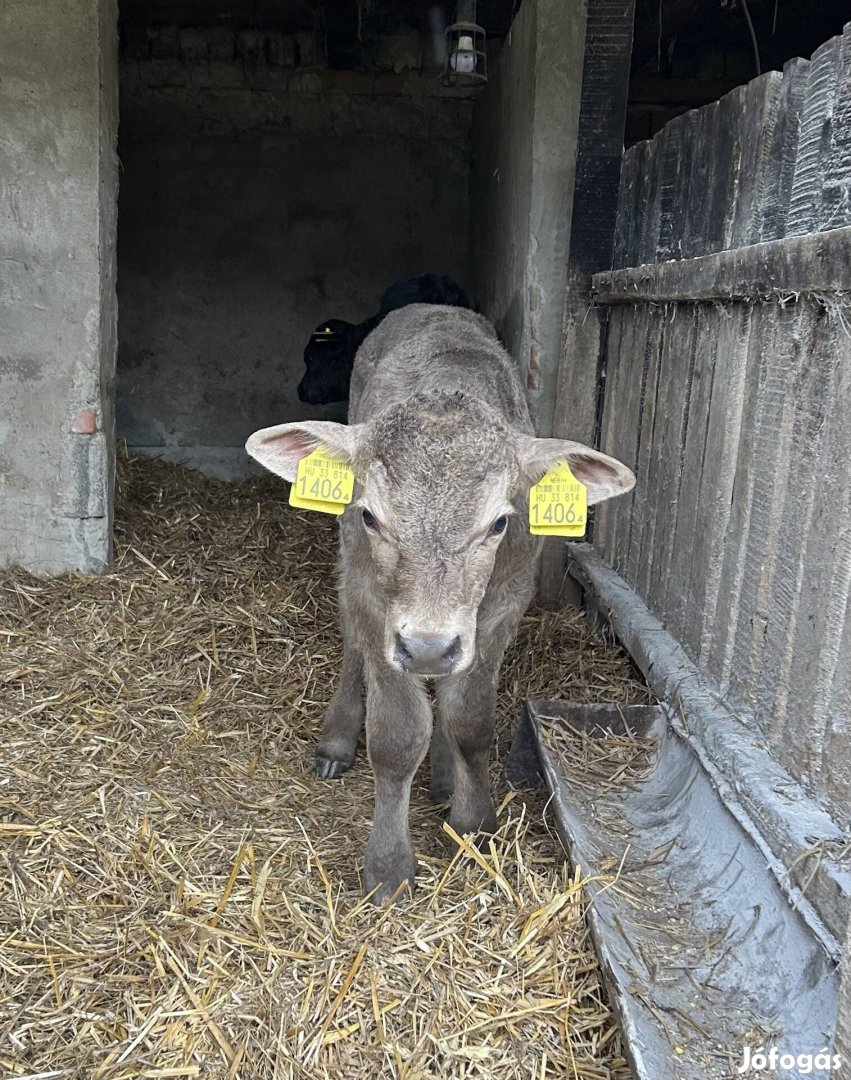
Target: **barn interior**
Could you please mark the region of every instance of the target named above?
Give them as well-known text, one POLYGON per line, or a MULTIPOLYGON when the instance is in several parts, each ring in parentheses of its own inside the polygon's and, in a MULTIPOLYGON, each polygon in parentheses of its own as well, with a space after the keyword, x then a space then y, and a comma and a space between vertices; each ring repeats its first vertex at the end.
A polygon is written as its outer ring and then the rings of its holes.
MULTIPOLYGON (((404 276, 432 271, 451 275, 491 319, 524 369, 542 431, 551 427, 570 221, 577 101, 583 62, 570 5, 483 0, 460 11, 486 30, 490 83, 448 87, 438 79, 445 62, 444 28, 457 11, 416 0, 222 0, 122 0, 121 13, 118 267, 119 323, 117 429, 131 450, 189 464, 221 478, 237 478, 252 468, 241 448, 255 428, 298 418, 340 417, 346 403, 306 406, 297 396, 304 344, 320 321, 333 318, 359 323, 375 312, 384 289, 404 276)), ((636 13, 626 142, 651 136, 676 113, 706 103, 792 55, 808 52, 841 26, 841 3, 658 3, 645 0, 636 13)))
MULTIPOLYGON (((829 469, 830 496, 799 537, 772 492, 823 489, 817 461, 846 458, 847 275, 829 278, 851 207, 839 117, 847 117, 851 34, 775 79, 753 79, 841 33, 847 0, 636 0, 634 7, 605 0, 478 0, 474 17, 487 33, 487 83, 450 87, 440 80, 442 26, 474 8, 416 0, 34 0, 0 7, 0 144, 10 151, 0 175, 0 708, 3 733, 1 808, 10 871, 0 888, 0 1064, 9 1075, 131 1077, 423 1076, 659 1080, 667 1073, 636 1068, 621 1007, 638 979, 621 998, 597 952, 583 858, 568 867, 547 796, 506 782, 518 717, 530 700, 597 704, 615 714, 660 698, 719 779, 719 813, 735 790, 785 886, 772 912, 801 922, 807 977, 790 979, 789 1006, 817 974, 835 997, 835 959, 851 905, 847 833, 847 525, 845 476, 829 469), (297 397, 307 336, 324 319, 364 320, 393 280, 424 271, 451 274, 496 326, 522 371, 541 432, 593 442, 626 461, 617 439, 642 451, 641 501, 597 517, 592 545, 561 545, 554 590, 525 616, 504 667, 492 773, 501 830, 486 849, 448 847, 422 771, 413 798, 419 889, 408 905, 375 916, 361 901, 358 858, 371 826, 371 776, 363 755, 339 786, 311 775, 316 727, 341 664, 333 587, 334 521, 291 509, 276 477, 249 476, 244 437, 264 423, 345 414, 344 401, 310 407, 297 397), (620 283, 751 258, 764 241, 822 267, 797 296, 658 290, 632 297, 620 283), (790 232, 758 231, 737 182, 776 149, 786 200, 771 216, 790 232), (661 241, 661 190, 676 195, 680 263, 661 241), (664 661, 661 640, 698 632, 693 666, 664 661), (766 673, 768 708, 750 715, 750 669, 766 673), (692 113, 646 144, 672 117, 728 96, 722 107, 692 113), (686 466, 718 461, 699 492, 686 466), (789 659, 794 694, 775 674, 778 652, 789 659), (675 489, 692 508, 668 527, 675 489), (706 698, 717 704, 708 738, 702 724, 706 698), (767 546, 774 532, 787 538, 779 559, 767 546)), ((645 776, 649 746, 629 736, 601 756, 582 733, 564 743, 574 805, 599 782, 645 776)), ((715 1040, 712 1071, 694 1053, 691 1007, 665 1048, 678 1080, 732 1075, 740 1039, 715 1040)), ((714 914, 738 905, 733 952, 749 963, 767 930, 749 924, 769 904, 727 891, 714 914)), ((639 895, 657 915, 672 881, 667 838, 639 857, 666 878, 639 895)), ((724 857, 728 821, 714 829, 698 804, 696 847, 724 857)), ((596 879, 613 898, 624 859, 617 855, 596 879)), ((803 1018, 833 1023, 824 1000, 803 1018)), ((851 1018, 851 979, 844 964, 841 991, 851 1018)), ((751 1027, 761 1043, 776 1029, 751 1027)))

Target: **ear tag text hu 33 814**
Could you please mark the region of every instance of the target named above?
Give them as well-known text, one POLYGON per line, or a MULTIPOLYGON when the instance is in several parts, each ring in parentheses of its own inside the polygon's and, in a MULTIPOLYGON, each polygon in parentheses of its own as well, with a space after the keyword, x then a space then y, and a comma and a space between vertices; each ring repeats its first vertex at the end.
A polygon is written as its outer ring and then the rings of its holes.
POLYGON ((300 460, 296 480, 291 486, 289 504, 299 508, 337 515, 341 514, 352 500, 354 485, 354 472, 346 462, 333 458, 325 450, 317 449, 300 460))
POLYGON ((580 538, 585 534, 587 518, 587 488, 576 479, 566 463, 559 463, 553 467, 530 489, 529 502, 529 521, 531 534, 580 538))

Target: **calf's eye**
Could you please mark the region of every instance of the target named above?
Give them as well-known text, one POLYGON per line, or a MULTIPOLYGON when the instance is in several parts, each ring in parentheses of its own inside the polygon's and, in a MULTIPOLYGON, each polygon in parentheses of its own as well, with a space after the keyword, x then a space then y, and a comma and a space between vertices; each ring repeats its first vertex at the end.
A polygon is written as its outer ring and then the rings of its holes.
POLYGON ((502 515, 493 522, 490 531, 492 535, 498 535, 504 532, 507 525, 507 515, 502 515))
POLYGON ((375 517, 368 509, 364 508, 362 514, 363 522, 368 529, 375 530, 377 529, 377 523, 375 517))

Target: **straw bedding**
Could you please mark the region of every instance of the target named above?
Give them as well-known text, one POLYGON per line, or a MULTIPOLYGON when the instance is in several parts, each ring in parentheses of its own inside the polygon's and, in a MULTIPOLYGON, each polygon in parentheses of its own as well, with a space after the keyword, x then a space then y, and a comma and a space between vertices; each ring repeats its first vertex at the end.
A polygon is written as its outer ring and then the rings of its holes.
POLYGON ((414 785, 412 827, 420 867, 416 896, 389 910, 362 904, 358 868, 371 816, 371 776, 363 755, 343 781, 322 783, 311 776, 312 747, 339 658, 332 573, 335 525, 329 517, 292 511, 273 477, 229 487, 158 462, 122 461, 119 465, 115 568, 105 576, 39 580, 16 570, 0 579, 0 1076, 116 1080, 133 1077, 298 1078, 626 1078, 628 1074, 585 926, 581 889, 550 829, 542 795, 510 791, 498 779, 519 702, 526 695, 643 702, 645 693, 622 652, 594 638, 578 614, 533 612, 526 618, 505 669, 494 774, 501 829, 489 848, 456 851, 441 827, 446 809, 429 805, 423 777, 414 785))

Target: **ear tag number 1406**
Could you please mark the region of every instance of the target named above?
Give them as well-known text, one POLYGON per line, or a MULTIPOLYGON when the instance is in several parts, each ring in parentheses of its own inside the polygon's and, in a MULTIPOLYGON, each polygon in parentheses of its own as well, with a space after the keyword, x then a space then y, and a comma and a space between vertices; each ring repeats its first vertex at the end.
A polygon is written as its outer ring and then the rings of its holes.
POLYGON ((318 449, 300 460, 295 482, 291 486, 289 504, 299 508, 338 515, 343 512, 352 499, 354 486, 354 472, 347 463, 333 458, 324 450, 318 449))
POLYGON ((559 463, 548 471, 537 484, 530 489, 529 504, 529 521, 531 534, 577 538, 585 535, 587 517, 587 488, 574 477, 566 463, 559 463))

